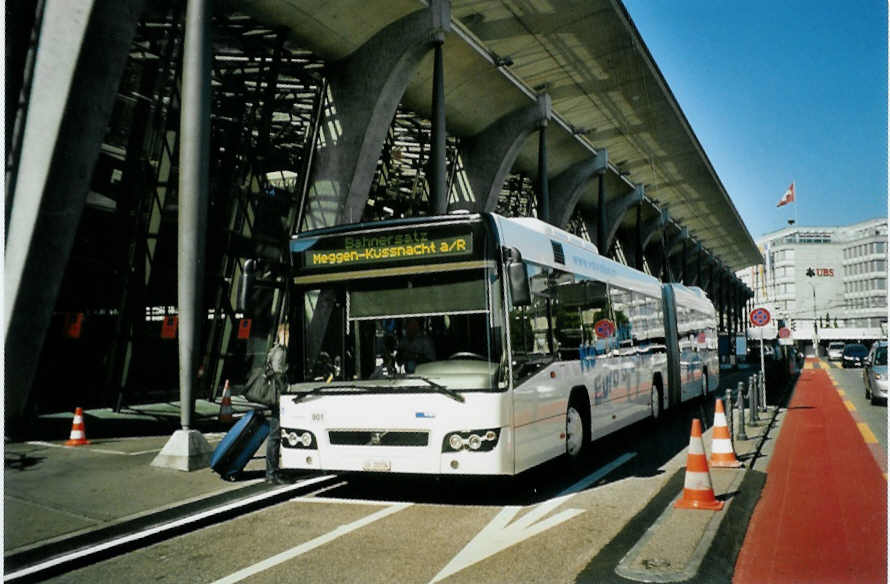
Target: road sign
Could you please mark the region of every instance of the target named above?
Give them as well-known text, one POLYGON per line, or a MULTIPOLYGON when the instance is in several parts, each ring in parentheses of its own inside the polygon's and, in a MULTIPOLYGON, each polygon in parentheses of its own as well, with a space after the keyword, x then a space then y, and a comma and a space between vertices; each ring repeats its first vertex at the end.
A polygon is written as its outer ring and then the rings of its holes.
POLYGON ((768 310, 764 308, 757 308, 752 310, 750 314, 750 320, 753 325, 758 327, 762 327, 766 325, 770 322, 770 314, 768 310))
POLYGON ((594 324, 594 329, 598 338, 607 338, 613 336, 615 332, 615 327, 611 320, 607 319, 601 319, 594 324))
POLYGON ((791 333, 790 329, 786 328, 788 327, 782 327, 778 332, 778 336, 783 339, 788 338, 790 337, 791 333))

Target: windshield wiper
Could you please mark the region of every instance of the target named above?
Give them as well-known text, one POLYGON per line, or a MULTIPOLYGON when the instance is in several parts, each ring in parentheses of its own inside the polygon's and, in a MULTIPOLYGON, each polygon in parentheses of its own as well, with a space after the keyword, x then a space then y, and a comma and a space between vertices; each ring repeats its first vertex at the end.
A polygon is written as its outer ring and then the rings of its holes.
POLYGON ((329 389, 344 389, 367 390, 368 388, 352 384, 345 384, 337 385, 326 383, 313 388, 304 392, 300 392, 292 398, 292 403, 297 403, 306 397, 315 394, 317 394, 329 389))
POLYGON ((304 392, 300 392, 292 398, 292 403, 298 403, 306 397, 314 394, 318 394, 330 389, 346 389, 361 390, 361 392, 367 392, 375 390, 396 389, 422 389, 431 388, 459 402, 464 403, 465 399, 463 395, 431 380, 423 376, 412 375, 414 376, 407 376, 393 377, 392 380, 399 380, 406 379, 422 381, 428 385, 406 386, 381 386, 377 385, 371 386, 362 386, 354 384, 323 384, 304 392))
MULTIPOLYGON (((416 379, 425 382, 428 386, 445 395, 461 403, 465 403, 465 399, 463 395, 459 393, 433 381, 426 377, 418 375, 400 377, 399 379, 416 379)), ((415 386, 419 388, 423 388, 423 386, 415 386)))

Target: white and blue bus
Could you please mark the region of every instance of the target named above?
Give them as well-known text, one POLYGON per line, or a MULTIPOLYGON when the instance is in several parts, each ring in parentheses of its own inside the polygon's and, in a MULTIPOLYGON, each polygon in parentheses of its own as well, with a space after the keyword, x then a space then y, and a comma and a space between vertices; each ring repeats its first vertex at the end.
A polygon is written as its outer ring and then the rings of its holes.
POLYGON ((601 256, 593 244, 533 218, 505 218, 495 214, 463 214, 340 226, 298 234, 291 242, 293 269, 289 284, 289 386, 280 403, 281 468, 464 475, 514 475, 558 456, 577 458, 597 439, 637 421, 662 415, 663 411, 718 386, 716 311, 701 290, 674 284, 662 285, 657 279, 601 256))

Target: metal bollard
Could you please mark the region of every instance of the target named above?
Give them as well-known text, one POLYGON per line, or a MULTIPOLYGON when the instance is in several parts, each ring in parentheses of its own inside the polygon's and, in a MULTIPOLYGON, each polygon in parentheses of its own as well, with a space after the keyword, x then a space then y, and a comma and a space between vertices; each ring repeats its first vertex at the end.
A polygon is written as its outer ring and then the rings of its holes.
POLYGON ((768 412, 766 392, 766 388, 765 375, 761 375, 759 378, 759 382, 761 394, 760 394, 762 399, 760 400, 761 412, 768 412))
POLYGON ((724 396, 724 408, 726 413, 727 423, 730 435, 730 439, 732 440, 734 436, 733 429, 734 424, 733 423, 734 413, 732 397, 732 393, 730 389, 726 389, 724 396))
POLYGON ((747 440, 748 438, 745 430, 744 409, 744 401, 745 385, 744 381, 738 381, 737 394, 738 410, 739 414, 738 419, 738 431, 737 438, 740 440, 747 440))
POLYGON ((749 424, 753 426, 758 420, 757 396, 758 392, 756 381, 750 378, 748 380, 748 398, 749 424))

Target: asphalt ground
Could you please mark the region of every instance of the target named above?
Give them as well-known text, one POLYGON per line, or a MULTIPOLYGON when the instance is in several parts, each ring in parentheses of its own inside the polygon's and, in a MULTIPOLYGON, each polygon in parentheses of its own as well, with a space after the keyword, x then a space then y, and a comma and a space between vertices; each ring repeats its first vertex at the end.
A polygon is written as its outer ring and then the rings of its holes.
POLYGON ((843 369, 837 362, 828 362, 823 360, 822 364, 837 389, 838 393, 863 435, 863 439, 871 451, 883 473, 887 475, 888 429, 887 402, 883 401, 873 404, 865 396, 865 389, 862 369, 854 368, 843 369))
MULTIPOLYGON (((769 478, 752 520, 736 566, 733 582, 738 584, 800 582, 853 583, 887 582, 887 476, 875 456, 876 434, 853 417, 858 409, 847 397, 860 394, 862 375, 836 375, 842 379, 838 385, 832 378, 838 373, 823 361, 820 368, 804 370, 789 406, 786 419, 768 470, 769 478)), ((886 446, 886 419, 881 433, 886 446)), ((886 466, 886 452, 880 458, 886 466)), ((884 408, 873 410, 887 414, 884 408)))
MULTIPOLYGON (((48 441, 7 445, 6 485, 6 575, 13 568, 40 561, 41 553, 61 554, 79 547, 89 551, 107 544, 103 537, 130 537, 126 542, 30 577, 31 581, 51 577, 56 581, 238 581, 280 581, 298 573, 303 581, 453 581, 458 582, 617 581, 613 567, 605 572, 596 567, 604 551, 631 547, 656 522, 682 487, 691 418, 699 417, 709 429, 713 419, 713 397, 687 404, 658 422, 641 422, 596 443, 585 463, 571 469, 556 461, 509 480, 444 480, 409 476, 347 475, 328 481, 273 490, 257 481, 264 465, 261 448, 243 482, 225 483, 209 471, 183 473, 147 466, 166 438, 96 439, 91 446, 69 449, 48 441), (165 530, 134 538, 135 531, 159 526, 165 530), (239 504, 247 496, 263 498, 264 503, 239 504)), ((683 558, 683 549, 708 551, 693 582, 719 574, 730 574, 747 520, 763 482, 761 459, 746 451, 748 470, 739 484, 737 471, 715 472, 714 489, 726 502, 725 519, 715 522, 697 510, 689 512, 683 537, 668 537, 663 557, 683 558), (714 541, 703 548, 695 539, 707 530, 714 541)), ((770 450, 769 424, 748 428, 750 443, 760 442, 766 454, 770 450)), ((720 394, 749 372, 723 374, 720 394)))

